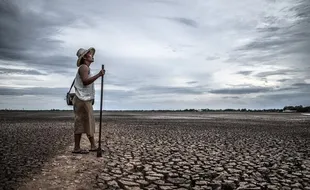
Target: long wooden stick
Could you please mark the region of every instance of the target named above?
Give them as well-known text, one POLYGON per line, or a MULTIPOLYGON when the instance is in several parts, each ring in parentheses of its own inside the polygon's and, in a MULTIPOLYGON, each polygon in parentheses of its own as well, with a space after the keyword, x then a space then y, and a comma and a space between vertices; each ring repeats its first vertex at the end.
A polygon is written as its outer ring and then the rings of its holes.
MULTIPOLYGON (((103 96, 103 82, 104 82, 103 80, 104 76, 102 76, 101 79, 101 95, 100 110, 100 119, 99 134, 99 142, 98 142, 99 144, 97 152, 97 157, 102 157, 101 139, 102 122, 102 112, 103 96)), ((104 65, 102 65, 102 70, 104 70, 104 65)))

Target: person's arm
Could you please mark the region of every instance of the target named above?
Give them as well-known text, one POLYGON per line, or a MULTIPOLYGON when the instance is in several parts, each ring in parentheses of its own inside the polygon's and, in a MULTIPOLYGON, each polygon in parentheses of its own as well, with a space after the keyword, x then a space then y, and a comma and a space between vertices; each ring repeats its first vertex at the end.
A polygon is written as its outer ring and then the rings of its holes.
POLYGON ((103 75, 104 75, 104 71, 101 70, 99 73, 91 77, 89 77, 89 69, 86 65, 82 65, 79 69, 79 73, 81 77, 82 81, 84 85, 88 85, 92 83, 97 79, 103 75))

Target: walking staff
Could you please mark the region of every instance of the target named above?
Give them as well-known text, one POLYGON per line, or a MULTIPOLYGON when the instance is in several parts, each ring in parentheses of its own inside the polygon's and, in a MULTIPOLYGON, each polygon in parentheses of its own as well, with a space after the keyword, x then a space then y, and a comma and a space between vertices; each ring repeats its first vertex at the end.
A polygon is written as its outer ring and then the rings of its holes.
MULTIPOLYGON (((102 123, 102 112, 103 96, 103 87, 104 77, 102 74, 101 79, 101 95, 100 110, 100 119, 99 134, 99 138, 98 143, 99 143, 97 151, 97 157, 102 157, 101 139, 101 135, 102 123)), ((102 65, 102 70, 104 70, 104 65, 102 65)))

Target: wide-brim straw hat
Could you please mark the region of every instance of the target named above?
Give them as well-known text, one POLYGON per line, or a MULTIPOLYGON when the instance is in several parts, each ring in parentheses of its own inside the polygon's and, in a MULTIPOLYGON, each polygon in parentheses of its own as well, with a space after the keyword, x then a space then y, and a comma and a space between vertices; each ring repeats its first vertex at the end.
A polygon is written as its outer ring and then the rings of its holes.
POLYGON ((80 63, 82 59, 89 51, 91 52, 94 57, 95 53, 95 48, 91 47, 88 49, 80 48, 77 52, 76 54, 78 58, 77 63, 77 67, 81 66, 80 65, 80 63))

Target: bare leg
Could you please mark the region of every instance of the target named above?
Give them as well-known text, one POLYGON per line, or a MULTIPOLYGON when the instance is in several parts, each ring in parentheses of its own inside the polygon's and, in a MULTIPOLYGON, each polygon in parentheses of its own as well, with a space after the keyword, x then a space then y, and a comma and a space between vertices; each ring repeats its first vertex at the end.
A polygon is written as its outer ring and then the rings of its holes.
POLYGON ((98 148, 96 147, 94 137, 92 137, 88 136, 88 138, 90 142, 91 146, 91 150, 94 150, 98 148))
POLYGON ((80 150, 80 145, 81 135, 83 134, 75 134, 74 137, 75 143, 74 150, 80 150))

